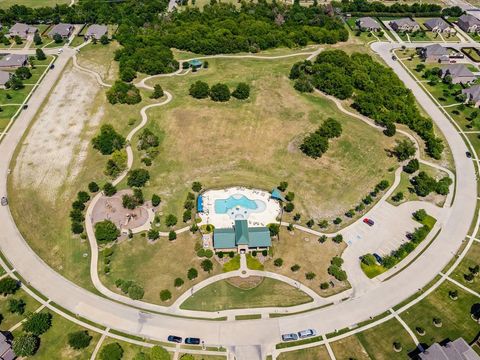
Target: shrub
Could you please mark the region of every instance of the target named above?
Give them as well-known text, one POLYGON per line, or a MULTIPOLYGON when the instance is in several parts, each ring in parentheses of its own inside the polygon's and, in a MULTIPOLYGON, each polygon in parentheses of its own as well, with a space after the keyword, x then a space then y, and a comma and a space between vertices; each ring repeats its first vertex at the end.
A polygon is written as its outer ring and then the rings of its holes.
POLYGON ((336 256, 331 259, 331 265, 338 266, 336 267, 341 267, 344 261, 343 260, 341 257, 336 256))
POLYGON ((115 186, 112 183, 108 182, 104 184, 103 191, 105 195, 105 196, 110 197, 116 194, 117 190, 115 186))
POLYGON ((273 261, 275 262, 273 262, 276 267, 281 267, 283 264, 283 260, 282 258, 278 258, 273 261))
POLYGON ((328 221, 326 220, 321 220, 318 225, 320 225, 318 226, 322 229, 324 229, 328 227, 328 221))
POLYGON ((169 242, 170 241, 176 240, 177 236, 177 235, 175 231, 171 230, 168 235, 169 242))
POLYGON ((150 175, 148 171, 144 169, 135 169, 128 172, 127 185, 131 187, 143 187, 150 178, 150 175))
POLYGON ((332 118, 328 118, 320 127, 317 131, 319 135, 328 139, 332 138, 336 138, 340 136, 342 132, 342 127, 340 123, 336 120, 332 118))
POLYGON ((301 214, 297 213, 293 216, 293 220, 295 221, 299 221, 301 218, 301 214))
POLYGON ((412 174, 419 170, 419 161, 416 159, 412 159, 404 166, 403 167, 403 171, 409 174, 412 174))
POLYGON ((84 229, 83 223, 74 221, 71 225, 71 230, 73 234, 78 234, 76 235, 83 233, 84 229))
POLYGON ((398 202, 403 200, 404 199, 404 195, 403 192, 397 192, 393 197, 392 195, 392 199, 394 202, 398 202))
POLYGON ((382 191, 386 190, 389 186, 390 185, 388 181, 387 180, 383 180, 381 181, 376 185, 376 189, 380 191, 382 191))
POLYGON ((92 141, 93 147, 98 150, 104 155, 110 155, 116 150, 122 149, 126 141, 124 137, 116 132, 112 126, 108 124, 101 125, 100 134, 93 138, 92 141))
POLYGON ((329 284, 328 282, 324 282, 320 284, 320 289, 324 290, 329 288, 329 284))
POLYGON ((328 273, 333 276, 339 281, 344 281, 347 279, 347 275, 346 272, 339 267, 334 265, 331 265, 328 269, 328 273))
POLYGON ((221 252, 219 252, 215 255, 219 256, 217 257, 221 259, 224 257, 224 253, 220 251, 221 252))
POLYGON ((289 202, 285 204, 284 209, 287 213, 289 213, 293 211, 294 209, 295 208, 293 203, 291 202, 289 202))
POLYGON ((103 360, 121 360, 123 356, 124 351, 122 347, 118 343, 114 342, 116 343, 111 343, 103 346, 101 351, 100 354, 100 359, 103 360))
POLYGON ((159 231, 155 229, 150 229, 147 234, 148 239, 153 240, 157 240, 160 236, 159 231))
POLYGON ((139 89, 132 84, 127 83, 119 80, 117 80, 111 88, 106 93, 108 101, 112 104, 118 104, 116 103, 124 104, 128 104, 130 105, 138 103, 142 101, 139 89))
POLYGON ((291 267, 291 271, 294 272, 296 272, 301 269, 300 265, 296 264, 295 264, 291 267))
POLYGON ((12 347, 16 356, 30 356, 34 355, 37 351, 39 347, 40 343, 40 339, 36 336, 31 334, 26 334, 16 337, 13 341, 12 347))
POLYGON ((327 240, 327 236, 325 235, 323 235, 319 237, 318 242, 322 244, 327 240))
POLYGON ((199 182, 196 181, 192 183, 192 189, 193 191, 198 193, 199 192, 202 190, 202 184, 199 182))
POLYGON ((426 209, 420 209, 416 211, 413 214, 414 219, 420 222, 423 222, 427 217, 428 216, 426 211, 424 210, 426 209))
POLYGON ((251 255, 254 257, 258 256, 257 255, 257 251, 254 250, 254 252, 253 250, 251 255))
POLYGON ((95 193, 99 191, 99 187, 97 183, 95 182, 91 182, 88 184, 88 188, 90 192, 95 193))
POLYGON ((361 257, 362 264, 363 263, 369 266, 377 264, 376 263, 376 258, 371 254, 367 254, 361 257))
POLYGON ((160 291, 160 299, 165 302, 166 301, 170 300, 172 297, 172 296, 171 292, 167 289, 160 291))
POLYGON ((280 182, 280 183, 278 187, 279 190, 283 192, 287 189, 288 185, 288 182, 284 181, 280 182))
POLYGON ((71 347, 76 350, 83 349, 89 346, 90 342, 92 338, 87 331, 76 331, 78 332, 69 333, 68 336, 68 342, 70 346, 71 347))
POLYGON ((313 280, 316 276, 316 274, 312 272, 309 272, 305 274, 306 279, 309 280, 313 280))
POLYGON ((214 85, 213 85, 210 90, 210 97, 213 101, 224 102, 229 100, 231 95, 228 86, 224 84, 218 83, 214 85))
POLYGON ((349 209, 351 210, 348 210, 345 214, 346 217, 351 218, 355 215, 355 210, 353 209, 349 209))
POLYGON ((136 300, 142 299, 144 295, 144 289, 140 286, 136 284, 134 284, 130 286, 128 290, 128 295, 131 299, 136 300))
POLYGON ((411 157, 415 155, 416 151, 416 149, 414 143, 409 139, 406 139, 402 140, 397 140, 397 144, 394 148, 392 153, 396 156, 399 161, 404 161, 411 157))
POLYGON ((52 324, 51 319, 52 321, 52 315, 49 313, 43 313, 34 313, 29 315, 23 326, 24 331, 31 333, 38 336, 46 332, 50 328, 52 324))
POLYGON ((190 268, 187 273, 187 277, 189 280, 193 280, 198 277, 198 271, 194 268, 190 268))
POLYGON ((150 97, 153 99, 157 99, 162 97, 164 96, 164 92, 160 84, 156 84, 155 83, 153 92, 150 97))
POLYGON ((306 136, 300 146, 300 150, 306 155, 315 159, 320 158, 328 149, 328 138, 322 136, 316 132, 315 132, 306 136))
POLYGON ((342 219, 338 217, 333 220, 333 224, 338 225, 342 222, 342 219))
POLYGON ((207 259, 206 259, 202 261, 200 265, 204 271, 210 273, 211 270, 213 270, 213 264, 211 260, 207 259))
POLYGON ((21 315, 23 314, 25 310, 26 304, 23 299, 9 299, 8 304, 8 311, 12 313, 17 313, 21 315))
POLYGON ((100 243, 105 243, 113 241, 117 239, 120 234, 120 231, 112 221, 108 220, 104 220, 95 224, 95 234, 96 240, 100 243))
POLYGON ((236 89, 232 92, 232 96, 238 99, 243 100, 248 99, 250 94, 250 86, 247 84, 242 82, 237 85, 236 89))
POLYGON ((183 287, 184 281, 182 278, 176 278, 174 281, 174 286, 177 288, 181 287, 182 285, 183 287))
POLYGON ((208 97, 210 92, 209 85, 206 83, 202 81, 196 81, 196 82, 192 84, 189 90, 189 94, 193 97, 199 99, 203 99, 208 97))
POLYGON ((20 282, 10 277, 6 277, 2 279, 0 279, 0 294, 1 294, 5 296, 10 294, 14 294, 20 287, 20 282))
POLYGON ((265 249, 263 250, 262 251, 262 256, 266 257, 268 255, 268 251, 265 249))
POLYGON ((341 243, 343 240, 343 236, 340 234, 335 235, 332 239, 332 241, 334 241, 336 243, 341 243))
POLYGON ((155 207, 159 205, 161 201, 161 199, 159 195, 155 194, 153 194, 152 197, 151 201, 153 206, 155 206, 155 207))
POLYGON ((45 60, 46 58, 46 56, 42 49, 38 48, 36 50, 36 56, 37 60, 42 61, 40 60, 45 60))

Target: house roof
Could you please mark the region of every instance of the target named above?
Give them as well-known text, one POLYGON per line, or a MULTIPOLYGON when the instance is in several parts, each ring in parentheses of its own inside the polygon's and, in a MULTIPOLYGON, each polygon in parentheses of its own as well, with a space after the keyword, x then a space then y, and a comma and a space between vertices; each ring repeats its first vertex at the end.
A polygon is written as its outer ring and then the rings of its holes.
POLYGON ((469 98, 475 102, 479 101, 480 99, 480 85, 474 85, 469 88, 468 88, 462 90, 462 94, 468 95, 469 98))
POLYGON ((473 15, 468 14, 464 14, 460 16, 458 20, 466 24, 467 26, 480 25, 480 20, 473 16, 473 15))
POLYGON ((21 23, 16 23, 10 28, 9 32, 12 34, 18 34, 22 33, 36 32, 38 29, 35 27, 27 24, 21 23))
POLYGON ((239 245, 247 245, 250 247, 266 247, 271 246, 271 241, 269 229, 265 227, 257 227, 249 228, 247 220, 236 220, 233 229, 222 228, 214 230, 214 234, 213 238, 214 244, 214 248, 234 248, 239 245))
POLYGON ((441 18, 434 18, 427 20, 424 24, 429 30, 433 29, 437 27, 441 29, 442 30, 444 30, 450 27, 450 26, 446 21, 441 18))
POLYGON ((464 77, 473 77, 474 75, 467 67, 466 65, 462 64, 448 64, 450 65, 443 66, 441 70, 443 74, 449 73, 447 74, 451 75, 453 78, 464 77))
POLYGON ((429 45, 424 48, 425 55, 427 58, 431 56, 440 56, 447 55, 449 54, 447 48, 444 47, 439 44, 432 44, 434 45, 429 45))
POLYGON ((104 35, 106 35, 108 31, 108 29, 106 25, 104 25, 92 24, 88 29, 86 33, 86 36, 91 37, 93 37, 98 40, 104 35))
POLYGON ((28 61, 28 57, 27 55, 13 54, 8 54, 0 60, 0 67, 18 67, 22 66, 28 61))
POLYGON ((394 24, 395 24, 400 27, 405 25, 408 26, 418 26, 418 23, 417 23, 413 20, 409 18, 402 18, 400 19, 392 20, 391 23, 394 24))
POLYGON ((0 70, 0 85, 4 85, 7 83, 10 78, 11 74, 9 72, 3 71, 0 70))
POLYGON ((359 27, 368 28, 381 28, 380 24, 374 19, 371 17, 363 17, 358 19, 357 20, 357 24, 359 27))
POLYGON ((193 66, 197 67, 202 65, 203 64, 202 61, 201 61, 197 59, 193 59, 188 62, 191 66, 193 66))
POLYGON ((480 360, 480 356, 476 354, 474 350, 467 344, 463 338, 459 338, 451 342, 448 342, 445 346, 435 343, 431 346, 423 353, 419 355, 421 360, 480 360))
POLYGON ((71 30, 73 27, 73 25, 71 24, 60 23, 56 25, 49 31, 49 35, 54 36, 52 35, 58 34, 62 36, 63 37, 65 37, 69 35, 71 30))

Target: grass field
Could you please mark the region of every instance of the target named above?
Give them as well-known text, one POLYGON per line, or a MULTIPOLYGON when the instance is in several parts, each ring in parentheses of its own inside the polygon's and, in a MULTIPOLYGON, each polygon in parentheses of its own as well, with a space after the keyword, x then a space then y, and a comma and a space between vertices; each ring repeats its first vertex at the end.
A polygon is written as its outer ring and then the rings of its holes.
POLYGON ((219 281, 200 290, 181 304, 181 308, 186 310, 217 311, 231 309, 253 308, 264 307, 284 307, 303 304, 313 300, 307 294, 283 282, 264 277, 264 280, 255 288, 248 290, 243 290, 236 287, 224 280, 219 281))
POLYGON ((51 7, 56 5, 57 4, 69 4, 71 0, 0 0, 0 8, 7 8, 13 5, 23 5, 29 7, 40 7, 49 6, 51 7))
POLYGON ((298 350, 294 351, 286 352, 281 353, 277 358, 279 360, 295 360, 299 359, 306 360, 329 360, 330 358, 326 349, 324 345, 315 347, 298 350))
POLYGON ((108 83, 111 83, 118 78, 118 63, 114 61, 106 61, 106 59, 113 59, 114 53, 121 46, 115 41, 113 41, 107 45, 103 45, 99 43, 95 44, 89 44, 82 48, 78 55, 78 63, 82 66, 90 69, 99 73, 104 81, 108 83))
POLYGON ((311 288, 322 296, 328 296, 345 290, 350 287, 349 282, 339 282, 327 272, 331 259, 335 256, 340 256, 346 247, 345 243, 336 244, 330 238, 322 244, 318 242, 318 237, 296 230, 291 234, 286 228, 282 227, 280 234, 280 240, 273 240, 273 259, 281 258, 285 261, 281 267, 274 266, 273 260, 265 262, 265 270, 279 273, 294 279, 311 288), (320 283, 333 281, 335 286, 325 290, 320 289, 320 283), (314 280, 306 280, 305 275, 308 272, 313 272, 317 275, 314 280), (302 267, 296 272, 292 272, 290 268, 296 263, 302 267))
POLYGON ((451 277, 469 288, 473 289, 475 291, 480 293, 480 280, 478 276, 474 277, 473 281, 474 282, 470 283, 465 280, 464 276, 470 272, 469 268, 473 268, 477 265, 480 265, 480 242, 473 241, 472 245, 464 258, 459 265, 452 274, 451 277))
POLYGON ((149 84, 158 83, 173 94, 174 100, 164 108, 151 110, 152 121, 148 125, 152 131, 162 135, 161 152, 150 169, 152 176, 151 189, 160 193, 163 200, 163 212, 180 215, 186 194, 193 181, 201 181, 205 188, 238 185, 269 189, 286 179, 289 183, 289 190, 296 193, 295 210, 301 212, 304 217, 318 219, 342 214, 359 201, 365 194, 364 189, 372 187, 385 176, 389 167, 396 163, 385 155, 384 149, 392 146, 392 140, 373 130, 359 121, 343 115, 328 101, 315 95, 301 95, 295 92, 286 76, 292 63, 301 58, 274 61, 248 60, 209 60, 210 68, 191 75, 154 80, 149 84), (332 142, 329 151, 319 160, 308 159, 298 149, 298 144, 306 133, 314 129, 327 117, 334 117, 342 123, 344 129, 341 138, 332 142), (251 98, 243 102, 234 99, 222 105, 208 100, 195 100, 188 95, 188 88, 195 80, 203 80, 212 85, 220 81, 226 82, 232 89, 240 80, 249 83, 252 88, 251 98))
POLYGON ((2 329, 8 330, 14 325, 21 321, 25 316, 29 312, 33 312, 38 309, 40 305, 37 301, 28 295, 24 290, 20 289, 13 295, 4 296, 0 296, 0 312, 3 317, 3 319, 0 324, 2 329), (8 304, 10 299, 23 300, 26 304, 25 311, 24 315, 20 315, 16 313, 11 313, 8 309, 8 304))
POLYGON ((99 263, 99 271, 103 283, 107 285, 113 290, 120 293, 114 284, 116 279, 133 280, 144 288, 145 292, 144 300, 160 304, 159 294, 161 290, 167 289, 171 290, 173 300, 192 286, 210 276, 221 272, 221 267, 216 261, 212 261, 215 269, 209 274, 201 269, 200 264, 203 259, 197 257, 194 249, 195 243, 201 241, 200 235, 188 233, 179 234, 177 240, 171 241, 163 237, 152 243, 148 242, 145 237, 135 236, 132 240, 123 242, 115 246, 113 255, 111 259, 111 272, 107 275, 103 275, 103 263, 99 263), (199 275, 194 281, 187 280, 187 270, 192 267, 196 268, 199 275), (178 276, 186 282, 181 288, 174 288, 174 281, 178 276))
POLYGON ((419 303, 401 314, 402 318, 414 332, 417 326, 422 328, 426 331, 424 336, 419 336, 419 341, 429 346, 435 342, 440 342, 446 339, 454 340, 459 337, 463 337, 467 342, 471 342, 478 333, 479 329, 478 324, 470 318, 470 312, 472 305, 478 303, 478 298, 464 291, 447 281, 443 284, 435 291, 419 303), (454 301, 449 298, 448 293, 451 290, 458 290, 458 300, 454 301), (435 317, 440 318, 442 322, 442 327, 437 327, 432 323, 435 317))
POLYGON ((129 343, 115 339, 111 338, 107 338, 103 343, 101 348, 98 354, 97 358, 100 359, 100 353, 104 346, 109 344, 112 343, 118 343, 121 347, 123 350, 123 355, 122 359, 134 359, 137 354, 142 352, 146 354, 150 354, 150 349, 146 347, 141 346, 129 343))
POLYGON ((357 336, 352 336, 336 341, 330 344, 335 356, 337 360, 348 360, 354 358, 358 360, 369 360, 370 358, 367 353, 363 346, 359 340, 357 336))

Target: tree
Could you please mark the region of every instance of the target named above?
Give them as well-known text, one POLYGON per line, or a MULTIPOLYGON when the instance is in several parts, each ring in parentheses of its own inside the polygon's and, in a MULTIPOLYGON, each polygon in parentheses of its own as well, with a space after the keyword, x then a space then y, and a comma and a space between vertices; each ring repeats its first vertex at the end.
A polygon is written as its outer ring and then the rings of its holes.
POLYGON ((9 299, 8 306, 8 308, 9 312, 13 313, 17 313, 21 315, 23 314, 25 310, 26 304, 23 299, 9 299))
POLYGON ((148 171, 144 169, 135 169, 128 172, 127 185, 131 187, 143 187, 150 178, 150 175, 148 171))
POLYGON ((10 277, 6 277, 2 279, 0 279, 0 294, 1 294, 5 296, 10 294, 14 294, 20 287, 20 282, 10 277))
POLYGON ((229 100, 231 95, 228 86, 224 84, 218 83, 214 85, 213 85, 210 90, 210 97, 213 101, 224 102, 229 100))
POLYGON ((140 286, 136 284, 134 284, 130 286, 128 290, 128 295, 131 299, 136 300, 142 299, 144 295, 144 289, 140 286))
POLYGON ((202 81, 196 81, 196 82, 192 84, 189 90, 189 94, 193 97, 199 99, 203 99, 208 97, 210 92, 209 85, 206 83, 202 81))
POLYGON ((19 45, 23 43, 23 41, 21 37, 17 35, 15 35, 14 38, 15 44, 19 45))
POLYGON ((187 273, 187 277, 189 280, 193 280, 198 277, 198 271, 194 268, 190 268, 187 273))
POLYGON ((165 225, 168 227, 172 227, 176 225, 178 220, 176 216, 172 214, 168 214, 165 219, 165 225))
POLYGON ((105 45, 109 44, 109 40, 108 36, 104 34, 105 35, 102 35, 100 39, 100 43, 103 45, 105 45))
POLYGON ((397 140, 397 144, 394 148, 392 153, 396 156, 399 161, 404 161, 415 155, 416 151, 416 149, 414 143, 409 139, 406 139, 402 140, 397 140))
POLYGON ((117 190, 115 186, 112 183, 108 182, 104 184, 103 191, 105 195, 105 196, 110 197, 116 194, 117 190))
POLYGON ((279 190, 283 192, 286 191, 287 187, 288 189, 288 182, 284 181, 280 182, 280 183, 278 187, 279 190))
POLYGON ((294 84, 294 87, 297 91, 307 93, 313 92, 314 88, 313 86, 307 77, 303 76, 302 76, 296 80, 294 84))
MULTIPOLYGON (((38 45, 42 44, 42 39, 38 32, 37 31, 34 35, 33 42, 34 40, 34 44, 38 46, 38 45)), ((41 60, 43 59, 38 59, 40 60, 41 60)), ((38 58, 38 56, 36 57, 38 58)))
POLYGON ((426 211, 424 210, 426 209, 420 209, 416 211, 413 214, 414 219, 420 222, 423 222, 427 217, 428 216, 426 211))
POLYGON ((53 39, 56 44, 62 43, 63 41, 63 39, 61 35, 57 33, 56 32, 53 36, 53 39))
POLYGON ((111 125, 105 123, 100 130, 100 134, 92 139, 92 144, 94 148, 98 150, 104 155, 108 155, 112 154, 115 150, 119 150, 123 148, 126 141, 124 137, 117 133, 111 125))
POLYGON ((157 240, 160 236, 159 231, 155 229, 150 229, 147 234, 148 239, 153 240, 157 240))
POLYGON ((29 68, 24 66, 23 66, 16 69, 15 74, 19 79, 24 80, 31 78, 32 75, 29 68))
POLYGON ((242 82, 237 85, 236 89, 232 92, 232 96, 240 100, 244 100, 249 98, 250 92, 250 86, 247 84, 242 82))
POLYGON ((71 230, 73 234, 79 234, 83 233, 84 229, 84 227, 82 223, 81 222, 73 221, 71 225, 71 230))
POLYGON ((97 242, 102 243, 107 243, 116 240, 120 234, 120 231, 112 221, 108 220, 104 220, 95 224, 95 235, 97 242))
POLYGON ((153 347, 152 348, 150 352, 150 359, 153 360, 170 360, 171 358, 169 353, 166 349, 158 345, 153 347))
POLYGON ((342 127, 340 123, 336 120, 332 118, 328 118, 320 127, 317 131, 319 135, 328 139, 332 138, 336 138, 340 136, 342 132, 342 127))
POLYGON ((202 189, 202 184, 200 182, 196 181, 192 183, 192 190, 197 193, 201 191, 202 189))
POLYGON ((45 313, 39 312, 41 313, 34 313, 29 315, 23 326, 24 331, 31 333, 38 336, 44 333, 51 327, 52 323, 52 315, 49 313, 45 313))
POLYGON ((169 232, 168 237, 169 241, 171 241, 176 240, 177 236, 176 232, 172 230, 170 231, 169 232))
POLYGON ((159 195, 155 194, 152 195, 152 199, 151 201, 153 206, 155 206, 155 207, 159 205, 161 201, 161 199, 159 195))
POLYGON ((88 188, 91 193, 95 193, 99 191, 99 187, 97 183, 95 182, 91 182, 88 184, 88 188))
POLYGON ((301 145, 300 146, 300 150, 306 155, 315 159, 320 158, 328 149, 328 138, 321 136, 318 132, 314 132, 305 137, 301 145))
POLYGON ((309 272, 305 274, 306 279, 309 280, 313 280, 316 276, 316 274, 312 272, 309 272))
POLYGON ((400 191, 398 192, 393 196, 392 195, 392 200, 395 202, 399 202, 403 200, 404 199, 404 195, 403 192, 400 191))
POLYGON ((396 133, 396 127, 394 123, 392 122, 387 122, 385 125, 385 129, 383 132, 386 136, 391 137, 395 135, 396 133))
POLYGON ((132 81, 132 80, 136 78, 136 72, 133 68, 125 66, 121 68, 119 72, 120 78, 123 81, 128 83, 132 81))
POLYGON ((160 84, 155 84, 154 86, 154 90, 151 96, 151 98, 156 99, 160 98, 164 96, 164 92, 160 84))
POLYGON ((277 267, 281 267, 283 264, 283 260, 282 258, 278 258, 274 260, 274 265, 277 267))
POLYGON ((332 241, 334 241, 336 243, 341 243, 343 240, 343 236, 340 234, 335 235, 332 239, 332 241))
POLYGON ((295 208, 293 203, 291 202, 289 202, 285 204, 284 209, 287 213, 289 213, 293 211, 294 209, 295 208))
POLYGON ((172 296, 171 292, 167 289, 160 291, 160 299, 165 302, 166 301, 170 300, 172 296))
POLYGON ((121 360, 123 356, 124 351, 122 347, 121 347, 119 343, 115 342, 116 343, 111 343, 103 346, 101 351, 100 354, 100 359, 103 360, 121 360))
POLYGON ((419 161, 416 159, 412 159, 404 166, 403 167, 403 171, 407 173, 408 174, 412 174, 419 170, 419 161))
POLYGON ((36 56, 37 60, 42 61, 40 60, 45 60, 46 58, 46 56, 42 49, 38 48, 36 50, 36 56))
POLYGON ((292 265, 294 266, 290 266, 292 267, 290 268, 292 272, 296 272, 301 269, 300 265, 296 264, 292 265))
POLYGON ((76 350, 83 349, 89 346, 92 338, 93 337, 89 335, 88 331, 82 330, 83 331, 78 331, 71 333, 68 334, 68 343, 70 347, 76 350))
POLYGON ((141 97, 139 89, 132 84, 123 81, 117 80, 111 88, 106 93, 108 101, 112 104, 118 104, 116 103, 124 104, 128 104, 130 105, 139 103, 141 101, 141 97))
POLYGON ((174 286, 177 288, 181 287, 182 285, 183 287, 184 281, 182 278, 176 278, 174 281, 174 286))
POLYGON ((207 259, 206 259, 202 261, 200 265, 204 271, 210 273, 211 270, 213 270, 213 264, 211 260, 207 259))
POLYGON ((18 90, 24 88, 24 84, 23 84, 22 80, 15 75, 12 75, 8 81, 6 82, 5 86, 7 89, 18 90))
POLYGON ((30 334, 26 334, 18 336, 14 339, 12 347, 15 355, 20 356, 31 356, 35 354, 38 349, 40 344, 40 340, 37 336, 30 334))
POLYGON ((272 237, 278 236, 280 229, 280 228, 279 224, 273 223, 269 224, 268 223, 267 227, 269 230, 271 238, 272 237))

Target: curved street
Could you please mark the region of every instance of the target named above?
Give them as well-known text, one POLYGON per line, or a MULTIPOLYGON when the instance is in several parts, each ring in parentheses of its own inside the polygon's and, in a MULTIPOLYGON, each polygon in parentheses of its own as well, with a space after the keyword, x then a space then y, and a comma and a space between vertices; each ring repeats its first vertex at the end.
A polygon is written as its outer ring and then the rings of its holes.
MULTIPOLYGON (((0 235, 0 249, 15 269, 29 284, 54 302, 74 313, 107 327, 143 337, 164 341, 169 334, 200 337, 208 344, 219 344, 225 346, 259 345, 269 350, 280 341, 280 334, 314 327, 319 334, 325 334, 360 322, 385 311, 407 298, 433 279, 450 260, 465 239, 474 215, 477 198, 477 186, 473 161, 465 156, 467 148, 462 138, 450 121, 399 63, 391 59, 391 50, 401 45, 385 43, 375 43, 371 46, 395 72, 413 92, 418 101, 444 134, 450 146, 456 167, 456 185, 455 198, 438 237, 416 261, 390 280, 376 283, 369 288, 368 292, 358 293, 349 300, 306 313, 277 318, 267 318, 245 322, 233 321, 213 321, 175 317, 167 314, 147 313, 92 293, 76 285, 55 272, 34 253, 17 229, 8 207, 0 207, 0 221, 2 228, 0 235)), ((24 133, 67 63, 75 54, 74 50, 66 49, 56 60, 55 70, 49 72, 29 101, 29 108, 22 112, 11 128, 8 135, 0 145, 0 194, 6 194, 10 160, 24 133)))

